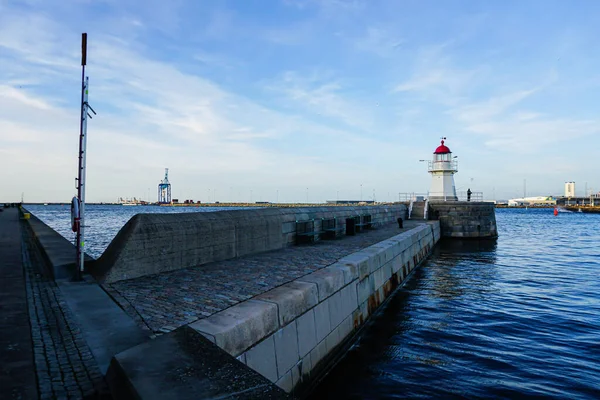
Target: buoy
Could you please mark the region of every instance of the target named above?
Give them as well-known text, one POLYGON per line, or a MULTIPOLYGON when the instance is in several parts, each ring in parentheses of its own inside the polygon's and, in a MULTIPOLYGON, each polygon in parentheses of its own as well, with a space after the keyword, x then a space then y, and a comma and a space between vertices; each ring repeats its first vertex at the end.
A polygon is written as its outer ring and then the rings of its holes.
POLYGON ((558 210, 555 206, 554 211, 554 216, 557 216, 558 214, 558 210))
POLYGON ((72 230, 73 232, 77 232, 78 230, 80 218, 79 211, 79 201, 76 196, 72 198, 71 207, 71 224, 72 230))

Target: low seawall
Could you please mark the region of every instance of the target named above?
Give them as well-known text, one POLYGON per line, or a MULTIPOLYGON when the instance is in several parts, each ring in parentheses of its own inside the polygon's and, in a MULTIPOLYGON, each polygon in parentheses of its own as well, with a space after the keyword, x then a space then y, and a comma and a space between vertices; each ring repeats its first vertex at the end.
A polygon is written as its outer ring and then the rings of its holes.
POLYGON ((315 220, 315 230, 320 230, 322 219, 336 218, 339 227, 345 229, 345 219, 353 216, 370 215, 375 226, 396 221, 398 217, 406 218, 407 209, 405 205, 386 205, 384 206, 321 207, 299 208, 275 208, 198 213, 156 214, 139 214, 134 216, 119 232, 99 259, 91 264, 90 271, 98 281, 107 283, 191 267, 265 251, 276 250, 293 244, 296 238, 296 221, 304 221, 315 220))
POLYGON ((468 202, 460 201, 450 202, 433 202, 429 203, 429 209, 428 213, 429 219, 439 219, 442 237, 457 238, 474 238, 489 239, 498 237, 495 215, 495 207, 494 203, 488 202, 468 202))
POLYGON ((440 224, 436 221, 431 221, 342 258, 334 264, 274 289, 189 325, 232 356, 270 380, 289 393, 302 395, 323 376, 344 353, 364 324, 394 292, 420 262, 425 259, 440 238, 440 224))
MULTIPOLYGON (((45 260, 51 277, 56 280, 69 280, 74 278, 76 273, 76 247, 72 242, 62 236, 26 209, 22 208, 22 213, 29 213, 29 218, 24 226, 33 237, 35 245, 40 251, 45 260)), ((85 263, 90 263, 95 260, 87 254, 85 256, 85 263)))

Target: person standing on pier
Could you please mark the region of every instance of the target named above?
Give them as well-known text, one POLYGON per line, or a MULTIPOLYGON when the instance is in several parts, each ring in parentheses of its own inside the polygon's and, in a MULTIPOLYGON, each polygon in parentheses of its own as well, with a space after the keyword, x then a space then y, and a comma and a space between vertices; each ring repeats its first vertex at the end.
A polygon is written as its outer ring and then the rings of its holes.
POLYGON ((468 188, 467 193, 467 201, 470 201, 472 192, 471 192, 470 188, 468 188))

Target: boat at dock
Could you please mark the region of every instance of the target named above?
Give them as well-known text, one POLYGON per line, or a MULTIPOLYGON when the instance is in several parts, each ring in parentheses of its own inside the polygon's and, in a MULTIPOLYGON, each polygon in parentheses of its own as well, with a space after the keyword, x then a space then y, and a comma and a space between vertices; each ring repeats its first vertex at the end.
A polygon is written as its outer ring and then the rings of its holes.
POLYGON ((127 199, 119 198, 117 203, 124 206, 132 206, 143 205, 147 203, 138 199, 134 197, 133 199, 127 199))

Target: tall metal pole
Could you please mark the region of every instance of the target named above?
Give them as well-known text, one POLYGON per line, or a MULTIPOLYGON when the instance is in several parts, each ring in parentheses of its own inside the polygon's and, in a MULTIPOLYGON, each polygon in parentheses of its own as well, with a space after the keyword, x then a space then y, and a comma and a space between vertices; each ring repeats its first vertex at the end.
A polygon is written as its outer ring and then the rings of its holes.
POLYGON ((88 110, 95 114, 95 112, 88 103, 88 98, 89 78, 85 77, 85 71, 87 47, 87 33, 82 33, 82 75, 81 98, 80 128, 78 166, 77 191, 78 191, 76 200, 78 208, 78 212, 74 217, 76 224, 76 236, 77 270, 76 279, 81 281, 84 268, 84 258, 85 250, 84 246, 85 214, 86 164, 87 128, 87 119, 89 115, 88 110))
POLYGON ((85 137, 86 119, 87 113, 85 109, 86 86, 85 73, 87 46, 87 33, 83 33, 81 46, 82 54, 82 58, 81 62, 82 68, 81 95, 80 124, 79 152, 78 163, 78 173, 77 198, 79 202, 79 215, 75 217, 78 222, 76 233, 77 271, 77 280, 81 280, 82 276, 84 255, 83 244, 84 233, 83 229, 84 217, 84 193, 85 189, 84 185, 85 175, 85 137))
POLYGON ((86 165, 87 143, 87 106, 88 100, 89 78, 86 76, 83 87, 84 95, 84 103, 82 121, 82 131, 83 145, 81 153, 82 153, 82 160, 80 180, 80 186, 81 190, 80 197, 80 212, 79 233, 80 231, 79 252, 79 269, 80 277, 84 270, 84 265, 85 243, 84 239, 85 223, 86 177, 86 165))

